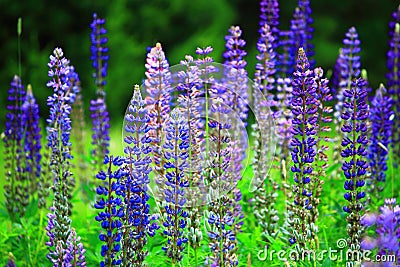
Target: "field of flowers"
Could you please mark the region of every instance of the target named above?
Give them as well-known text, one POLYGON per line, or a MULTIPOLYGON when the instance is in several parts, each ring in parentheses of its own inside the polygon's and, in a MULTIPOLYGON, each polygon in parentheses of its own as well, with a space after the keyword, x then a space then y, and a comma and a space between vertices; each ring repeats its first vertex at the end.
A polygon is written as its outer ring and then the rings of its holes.
MULTIPOLYGON (((91 56, 94 92, 91 99, 84 99, 79 75, 68 55, 60 46, 49 52, 47 112, 39 111, 34 88, 21 78, 21 69, 11 80, 7 96, 5 127, 0 148, 1 189, 0 222, 0 266, 124 266, 220 266, 400 266, 400 208, 396 201, 399 197, 400 129, 400 10, 393 10, 388 28, 387 74, 379 88, 371 88, 360 58, 362 46, 355 26, 348 29, 335 65, 325 70, 315 64, 313 40, 314 23, 310 0, 299 0, 288 30, 280 26, 279 0, 260 0, 258 34, 256 66, 247 65, 247 48, 240 26, 231 26, 225 34, 224 62, 216 62, 212 45, 198 48, 175 65, 170 64, 160 42, 148 48, 143 79, 131 87, 132 98, 120 104, 126 112, 120 123, 113 125, 107 106, 107 98, 115 89, 108 86, 109 43, 106 20, 95 13, 90 24, 91 56), (86 111, 84 101, 90 102, 90 108, 86 111), (85 117, 90 118, 91 125, 87 125, 85 117)), ((20 39, 22 29, 21 18, 16 28, 20 39)))

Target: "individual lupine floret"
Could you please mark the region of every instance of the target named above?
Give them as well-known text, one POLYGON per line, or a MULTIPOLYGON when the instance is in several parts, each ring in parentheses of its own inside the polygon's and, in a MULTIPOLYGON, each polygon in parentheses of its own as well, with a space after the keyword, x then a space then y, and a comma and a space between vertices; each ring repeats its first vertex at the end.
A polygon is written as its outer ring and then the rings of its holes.
POLYGON ((105 35, 107 31, 105 27, 105 19, 98 17, 95 12, 93 15, 93 20, 90 26, 92 31, 90 35, 91 43, 91 57, 92 65, 95 70, 93 76, 95 80, 97 98, 90 101, 90 116, 92 120, 92 143, 93 147, 92 151, 92 155, 94 159, 94 164, 97 171, 101 168, 103 157, 108 154, 110 138, 109 136, 110 120, 105 98, 106 94, 104 88, 106 81, 108 62, 109 58, 107 45, 108 39, 105 35))
POLYGON ((393 109, 395 113, 395 119, 393 124, 392 137, 393 141, 392 146, 394 149, 394 156, 396 165, 400 165, 400 143, 399 145, 400 137, 400 120, 398 119, 400 116, 400 79, 399 75, 400 65, 400 24, 400 6, 397 12, 393 13, 393 17, 394 21, 389 25, 391 26, 389 45, 389 50, 387 53, 387 64, 388 72, 386 75, 389 95, 392 97, 393 103, 393 109))
POLYGON ((369 193, 378 201, 380 197, 379 196, 383 190, 385 185, 386 175, 385 173, 388 167, 387 164, 390 144, 391 146, 392 129, 394 121, 394 112, 392 108, 393 101, 387 93, 385 88, 382 84, 376 92, 374 99, 373 99, 369 118, 372 124, 371 127, 372 127, 369 147, 368 152, 368 159, 371 175, 371 181, 368 181, 369 193))
POLYGON ((151 159, 150 155, 151 151, 150 143, 152 141, 149 135, 150 128, 148 124, 149 118, 147 110, 138 85, 135 85, 132 99, 128 108, 128 112, 125 117, 125 124, 124 128, 125 134, 124 141, 126 145, 124 149, 126 175, 120 181, 123 193, 125 216, 121 218, 123 226, 122 235, 122 266, 143 266, 145 258, 148 253, 145 248, 148 237, 154 236, 155 232, 159 227, 156 223, 152 222, 155 217, 150 214, 150 207, 148 203, 149 197, 148 190, 149 178, 151 159))
POLYGON ((188 240, 184 232, 186 227, 188 214, 184 206, 187 200, 186 191, 189 186, 189 182, 187 178, 188 162, 187 162, 189 142, 188 141, 188 130, 189 126, 183 115, 184 110, 175 109, 171 115, 165 126, 166 138, 165 143, 163 146, 165 150, 164 154, 165 160, 164 169, 165 167, 165 182, 166 186, 164 190, 165 210, 163 223, 164 229, 164 233, 167 237, 167 244, 163 245, 163 249, 171 260, 172 264, 179 262, 183 258, 183 251, 188 240))
POLYGON ((314 73, 310 70, 310 66, 304 50, 300 48, 298 54, 297 69, 294 73, 291 107, 293 115, 293 137, 290 144, 293 163, 291 170, 294 175, 294 201, 295 207, 294 211, 295 215, 293 234, 289 241, 292 245, 296 243, 298 249, 306 249, 311 237, 309 233, 314 231, 309 223, 311 211, 313 207, 311 202, 312 192, 311 178, 313 170, 313 163, 316 155, 315 146, 317 142, 316 135, 317 131, 318 109, 318 104, 316 86, 314 79, 314 73))
POLYGON ((5 151, 5 174, 6 182, 4 186, 5 201, 5 205, 12 220, 14 220, 24 215, 29 198, 28 186, 25 174, 24 163, 24 139, 26 119, 23 113, 22 106, 25 100, 26 94, 20 78, 18 76, 14 76, 9 90, 8 91, 8 102, 6 108, 7 109, 4 140, 5 151))
POLYGON ((359 250, 360 241, 362 229, 360 223, 363 207, 363 200, 366 195, 362 188, 365 184, 364 178, 368 167, 367 158, 367 151, 368 139, 366 134, 367 130, 366 121, 368 119, 369 109, 366 99, 367 92, 365 87, 367 82, 360 78, 353 80, 351 89, 345 89, 343 93, 345 98, 343 105, 344 110, 341 116, 344 123, 341 129, 343 133, 343 138, 341 144, 343 148, 341 154, 343 161, 342 169, 346 178, 344 185, 346 192, 343 197, 349 202, 342 208, 348 214, 346 219, 348 223, 347 230, 349 238, 348 246, 355 251, 359 250))
MULTIPOLYGON (((333 141, 338 141, 343 139, 341 128, 343 124, 341 114, 343 113, 344 91, 351 88, 353 79, 357 79, 361 77, 361 71, 360 54, 361 50, 360 45, 360 41, 358 38, 358 34, 355 28, 351 27, 346 34, 346 36, 343 40, 343 46, 340 50, 339 56, 336 62, 341 65, 337 67, 340 69, 340 74, 338 78, 338 86, 337 90, 334 117, 335 131, 337 134, 337 138, 333 141)), ((340 154, 341 152, 339 146, 334 146, 333 157, 333 163, 338 165, 342 163, 340 154)), ((333 177, 337 176, 341 172, 335 171, 331 173, 333 177)))
POLYGON ((31 86, 29 84, 28 87, 25 101, 22 106, 22 108, 25 118, 26 123, 26 127, 24 139, 24 146, 26 170, 27 178, 29 182, 30 194, 35 194, 37 190, 41 174, 41 133, 41 129, 39 123, 39 107, 33 95, 31 86))
POLYGON ((69 61, 63 56, 63 52, 60 48, 56 48, 50 57, 49 70, 48 74, 50 79, 46 86, 53 89, 54 93, 47 98, 47 104, 50 108, 50 115, 47 121, 47 133, 48 147, 50 151, 50 161, 49 163, 52 175, 54 198, 52 207, 49 212, 48 235, 50 237, 48 258, 53 262, 59 259, 63 259, 69 234, 71 221, 69 217, 72 211, 71 196, 71 185, 73 185, 73 178, 70 169, 70 161, 72 157, 70 153, 71 146, 70 137, 71 124, 70 117, 71 105, 74 98, 74 92, 69 80, 70 75, 73 70, 69 65, 69 61))
POLYGON ((101 255, 104 259, 100 262, 100 266, 117 266, 122 264, 121 250, 122 228, 122 221, 125 214, 123 200, 123 194, 124 190, 121 186, 120 180, 126 175, 126 170, 121 166, 125 163, 125 159, 120 157, 106 156, 103 163, 107 166, 107 171, 100 171, 95 177, 103 182, 103 184, 98 186, 96 190, 97 195, 99 196, 94 206, 96 209, 100 210, 98 214, 95 218, 101 225, 102 230, 98 238, 104 243, 101 248, 101 255), (118 169, 114 170, 115 166, 118 169))
POLYGON ((396 199, 385 199, 384 205, 380 207, 379 214, 366 214, 362 217, 361 222, 362 225, 367 228, 376 227, 375 231, 376 235, 364 237, 361 243, 361 248, 367 251, 378 249, 377 254, 382 258, 391 256, 395 258, 393 262, 386 262, 384 266, 398 266, 400 263, 400 207, 396 203, 396 199))
MULTIPOLYGON (((324 183, 324 178, 326 178, 328 165, 328 156, 326 152, 329 148, 326 143, 331 141, 327 133, 331 131, 329 124, 333 121, 331 116, 333 109, 326 104, 332 100, 332 96, 328 84, 329 80, 323 77, 324 74, 322 68, 316 68, 314 71, 318 104, 318 119, 316 125, 316 136, 317 140, 316 147, 316 155, 313 166, 313 172, 311 180, 311 185, 312 195, 310 200, 312 205, 310 221, 311 223, 316 224, 319 215, 317 207, 320 202, 320 196, 322 191, 322 187, 324 183)), ((317 232, 312 232, 314 241, 318 244, 317 236, 317 232)), ((319 231, 316 227, 315 230, 319 231)))

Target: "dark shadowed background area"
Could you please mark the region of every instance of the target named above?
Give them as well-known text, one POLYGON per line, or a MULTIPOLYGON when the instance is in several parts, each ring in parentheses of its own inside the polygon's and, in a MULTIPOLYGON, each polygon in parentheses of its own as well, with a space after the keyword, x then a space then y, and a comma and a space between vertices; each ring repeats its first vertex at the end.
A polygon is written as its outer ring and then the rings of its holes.
MULTIPOLYGON (((254 0, 116 0, 87 0, 71 1, 49 0, 0 0, 0 132, 4 131, 4 124, 6 93, 13 75, 18 72, 17 39, 17 17, 23 17, 22 52, 22 77, 24 85, 31 83, 40 106, 42 115, 47 117, 46 97, 52 92, 46 87, 48 58, 54 48, 58 46, 63 48, 65 55, 75 67, 82 81, 84 99, 87 103, 95 94, 90 58, 89 26, 94 11, 101 17, 105 17, 109 40, 110 58, 106 90, 108 92, 107 101, 112 121, 121 120, 135 83, 141 83, 144 76, 144 63, 146 55, 146 47, 155 45, 156 42, 161 42, 171 65, 177 64, 186 54, 194 54, 195 47, 212 45, 215 49, 213 55, 216 62, 222 62, 221 55, 224 50, 224 38, 230 25, 240 25, 244 31, 243 36, 247 43, 249 76, 252 77, 255 61, 259 8, 259 2, 254 0)), ((391 13, 396 9, 400 2, 392 0, 312 0, 312 5, 315 30, 314 38, 316 63, 327 71, 333 67, 343 38, 349 27, 353 26, 357 28, 362 44, 362 67, 367 69, 370 82, 373 88, 385 81, 388 22, 391 18, 391 13)), ((281 0, 281 29, 288 29, 291 16, 298 0, 281 0)))

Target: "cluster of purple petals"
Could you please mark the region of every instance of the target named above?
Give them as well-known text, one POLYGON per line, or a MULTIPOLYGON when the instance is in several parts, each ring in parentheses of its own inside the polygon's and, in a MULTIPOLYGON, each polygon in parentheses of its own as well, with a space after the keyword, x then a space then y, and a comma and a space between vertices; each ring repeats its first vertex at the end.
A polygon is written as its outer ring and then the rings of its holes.
POLYGON ((121 244, 122 234, 121 229, 123 225, 122 221, 125 215, 124 211, 123 192, 119 180, 126 176, 126 171, 121 167, 125 162, 124 158, 119 157, 105 156, 104 163, 107 167, 107 171, 100 171, 95 177, 103 182, 103 185, 99 185, 96 190, 97 195, 99 196, 94 206, 99 212, 95 219, 100 223, 102 230, 99 236, 100 241, 104 242, 101 248, 101 255, 103 258, 99 265, 103 267, 111 265, 116 266, 121 265, 122 261, 121 256, 121 244), (116 167, 116 170, 112 170, 116 167))
POLYGON ((361 243, 361 248, 365 250, 372 250, 376 248, 378 249, 377 254, 382 256, 385 255, 394 255, 396 258, 395 262, 388 262, 383 266, 398 266, 400 263, 400 209, 399 205, 396 205, 396 199, 385 199, 384 205, 380 207, 379 214, 372 213, 364 215, 361 221, 362 225, 368 228, 375 226, 376 227, 375 236, 366 236, 361 243))

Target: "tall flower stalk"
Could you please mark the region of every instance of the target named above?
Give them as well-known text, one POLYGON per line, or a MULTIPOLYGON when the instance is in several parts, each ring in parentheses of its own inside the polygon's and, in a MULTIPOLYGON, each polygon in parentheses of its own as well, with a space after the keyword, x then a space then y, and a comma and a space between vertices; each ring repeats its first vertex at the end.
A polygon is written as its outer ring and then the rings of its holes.
POLYGON ((202 169, 200 156, 201 132, 199 127, 201 120, 200 112, 201 102, 199 99, 201 82, 199 69, 196 65, 192 56, 187 56, 180 63, 184 70, 178 73, 178 76, 181 81, 177 88, 181 93, 178 98, 177 101, 184 110, 184 114, 188 128, 188 141, 189 143, 187 160, 188 164, 187 177, 189 182, 190 192, 185 194, 191 196, 186 200, 188 216, 187 221, 188 242, 187 246, 188 250, 188 262, 193 253, 196 267, 198 264, 198 253, 203 237, 201 227, 202 208, 204 188, 203 178, 201 174, 202 169))
POLYGON ((50 108, 50 115, 47 121, 47 133, 48 147, 51 153, 49 163, 53 177, 53 186, 54 198, 52 207, 48 216, 49 220, 47 229, 50 240, 47 244, 50 250, 48 257, 54 264, 62 262, 66 255, 67 247, 67 243, 70 233, 70 226, 71 222, 70 218, 72 206, 71 201, 71 192, 73 183, 73 179, 70 167, 72 157, 70 152, 71 148, 70 136, 71 124, 70 115, 71 109, 71 105, 75 99, 74 89, 70 82, 69 78, 73 71, 67 59, 63 56, 63 52, 60 48, 56 48, 50 57, 49 70, 48 74, 50 78, 47 86, 55 92, 47 98, 47 103, 50 108))
POLYGON ((393 103, 392 98, 388 96, 387 92, 384 86, 382 84, 378 90, 377 90, 374 98, 371 104, 370 118, 372 130, 368 152, 368 159, 371 175, 371 179, 368 183, 370 196, 375 198, 373 199, 379 202, 381 192, 384 190, 386 178, 386 172, 388 168, 387 163, 392 137, 392 132, 394 112, 392 108, 393 103))
POLYGON ((165 210, 163 223, 164 229, 164 233, 167 237, 167 244, 163 245, 163 249, 171 260, 172 267, 183 258, 183 251, 188 240, 184 231, 186 227, 188 214, 185 207, 187 196, 185 198, 186 190, 189 186, 189 182, 187 178, 188 162, 187 162, 189 142, 188 141, 188 123, 182 115, 183 110, 174 110, 166 124, 165 128, 166 134, 166 138, 164 146, 165 150, 164 154, 165 162, 164 166, 165 170, 165 181, 166 187, 164 191, 164 198, 165 202, 164 207, 165 210))
POLYGON ((148 190, 149 178, 151 159, 150 155, 151 151, 150 145, 152 140, 149 134, 150 128, 148 124, 149 118, 147 110, 138 85, 135 85, 133 97, 128 109, 128 113, 125 117, 125 125, 124 129, 126 134, 124 140, 126 146, 124 150, 126 160, 125 162, 126 176, 120 179, 121 189, 123 189, 124 207, 124 217, 121 218, 123 226, 122 233, 122 266, 143 266, 148 252, 145 247, 149 237, 154 236, 155 232, 159 227, 156 223, 151 221, 155 218, 150 213, 150 207, 148 203, 149 197, 148 190))
POLYGON ((24 152, 24 141, 26 118, 23 113, 22 106, 26 98, 26 94, 20 78, 18 76, 14 76, 7 97, 8 102, 6 107, 8 111, 6 115, 6 125, 4 141, 5 149, 5 174, 6 182, 4 186, 5 203, 8 213, 13 221, 25 214, 29 199, 29 190, 23 162, 25 161, 24 152))
MULTIPOLYGON (((327 175, 328 161, 328 155, 326 152, 329 148, 326 144, 331 141, 327 133, 331 131, 330 123, 333 121, 331 116, 333 109, 327 105, 332 99, 329 86, 328 87, 329 80, 323 77, 323 72, 322 68, 316 68, 314 71, 318 104, 318 119, 316 125, 316 136, 317 140, 316 145, 316 156, 313 165, 313 173, 311 177, 311 189, 312 193, 311 200, 312 209, 311 210, 310 222, 315 225, 319 215, 318 208, 322 191, 322 186, 327 175)), ((313 237, 312 238, 318 247, 318 239, 317 235, 318 229, 316 226, 312 233, 313 237)))
MULTIPOLYGON (((263 237, 274 236, 276 233, 276 224, 279 218, 275 206, 277 195, 276 191, 278 184, 271 175, 268 175, 263 163, 266 160, 263 155, 267 155, 266 151, 267 147, 262 147, 265 133, 261 133, 261 129, 266 126, 265 118, 258 118, 258 123, 253 125, 253 135, 255 139, 254 148, 255 153, 253 162, 255 179, 259 181, 261 185, 254 193, 255 216, 259 219, 263 232, 263 237)), ((255 94, 253 96, 256 108, 262 109, 259 105, 266 107, 276 107, 273 92, 275 88, 275 77, 276 54, 273 48, 274 38, 271 32, 268 24, 263 24, 260 30, 260 37, 257 44, 258 53, 256 57, 257 61, 256 65, 254 90, 260 90, 267 99, 267 103, 260 103, 255 94)))
POLYGON ((292 237, 288 240, 292 244, 296 244, 297 249, 306 249, 311 238, 310 233, 314 232, 313 226, 310 222, 311 211, 313 207, 311 202, 312 190, 311 178, 313 170, 313 164, 316 155, 315 146, 317 142, 316 132, 317 134, 318 106, 317 93, 314 79, 314 74, 310 68, 304 49, 300 48, 298 52, 297 69, 294 73, 292 98, 291 101, 291 107, 293 115, 293 137, 290 144, 293 163, 291 170, 293 172, 295 184, 294 189, 294 215, 295 213, 293 232, 292 237))
MULTIPOLYGON (((144 85, 148 94, 145 99, 149 114, 149 123, 150 129, 149 133, 152 139, 152 159, 155 171, 162 177, 164 173, 164 169, 163 144, 164 140, 163 139, 162 128, 166 121, 169 115, 171 98, 170 94, 171 88, 171 74, 169 70, 169 64, 160 43, 157 43, 155 47, 153 47, 147 55, 145 67, 146 67, 146 80, 144 81, 144 85)), ((156 181, 162 191, 163 182, 161 179, 157 179, 156 181)))
MULTIPOLYGON (((340 71, 338 79, 338 86, 337 90, 334 117, 335 131, 338 137, 333 141, 338 141, 343 139, 343 134, 341 128, 343 124, 342 117, 344 101, 345 100, 344 91, 351 89, 352 85, 353 79, 357 79, 361 77, 360 56, 361 49, 360 46, 360 42, 358 38, 358 34, 355 28, 351 27, 346 34, 346 36, 343 40, 343 46, 340 50, 339 58, 337 60, 337 64, 341 65, 337 67, 340 71)), ((341 153, 339 146, 335 146, 333 150, 333 163, 339 165, 343 162, 341 162, 342 159, 340 155, 341 153)), ((338 176, 339 172, 337 171, 332 172, 333 177, 338 176)))
POLYGON ((360 78, 353 81, 350 89, 345 89, 343 93, 345 98, 343 105, 344 110, 341 116, 344 123, 341 129, 343 134, 343 138, 341 144, 343 148, 341 154, 343 161, 342 169, 346 178, 344 185, 346 192, 343 197, 349 202, 342 208, 347 214, 347 221, 348 223, 347 230, 349 238, 348 244, 353 251, 358 251, 360 248, 360 238, 362 230, 360 224, 363 208, 363 200, 366 195, 362 188, 365 184, 364 178, 368 167, 367 158, 367 151, 368 139, 366 134, 367 130, 366 122, 369 114, 368 105, 365 101, 367 93, 366 90, 366 82, 360 78))
POLYGON ((36 101, 32 91, 32 87, 28 85, 26 97, 25 101, 22 106, 22 109, 25 117, 26 123, 26 128, 24 140, 24 150, 25 156, 26 172, 27 178, 29 182, 30 194, 36 194, 40 182, 40 178, 42 173, 41 162, 42 157, 41 154, 41 129, 39 123, 39 107, 36 101))
POLYGON ((96 170, 100 170, 104 156, 108 154, 109 150, 109 140, 110 142, 109 131, 110 126, 109 121, 109 113, 108 113, 105 99, 106 95, 104 88, 106 81, 108 62, 109 58, 108 53, 108 48, 106 45, 109 39, 104 35, 108 32, 104 26, 106 20, 98 17, 96 13, 93 16, 93 20, 90 26, 92 31, 90 35, 91 43, 91 55, 92 65, 95 71, 93 76, 95 80, 97 98, 90 101, 90 116, 92 120, 92 143, 93 147, 92 151, 92 155, 94 159, 94 163, 96 170))
POLYGON ((395 160, 396 165, 399 166, 400 164, 400 120, 398 119, 400 116, 400 76, 399 78, 400 63, 399 59, 400 55, 400 5, 398 11, 393 13, 393 19, 394 21, 390 23, 391 28, 390 32, 389 49, 387 53, 387 65, 388 71, 386 75, 388 88, 388 92, 392 98, 393 102, 393 108, 395 115, 396 120, 394 120, 392 132, 392 137, 393 141, 392 146, 394 148, 393 153, 395 160))

